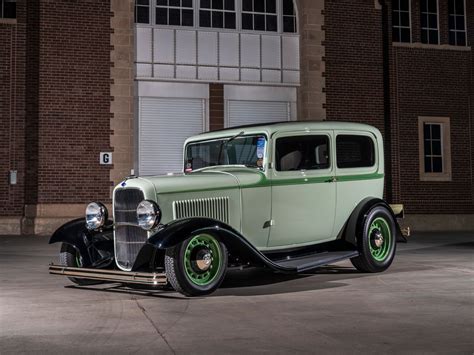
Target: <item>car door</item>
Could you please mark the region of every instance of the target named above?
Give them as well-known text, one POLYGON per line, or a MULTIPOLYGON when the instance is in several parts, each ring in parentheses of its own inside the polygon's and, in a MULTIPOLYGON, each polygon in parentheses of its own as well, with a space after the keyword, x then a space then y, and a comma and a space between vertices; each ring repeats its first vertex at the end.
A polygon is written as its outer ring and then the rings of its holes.
POLYGON ((336 203, 336 186, 334 182, 335 171, 332 163, 333 159, 333 131, 318 131, 291 133, 284 133, 276 134, 272 139, 273 152, 272 157, 272 165, 269 174, 271 180, 272 210, 271 226, 268 247, 294 246, 326 241, 333 239, 333 228, 336 203))
POLYGON ((383 164, 380 157, 381 142, 378 142, 376 137, 373 133, 364 131, 348 131, 336 130, 334 136, 336 147, 336 161, 334 165, 336 170, 337 208, 334 231, 337 234, 344 226, 353 211, 360 202, 368 197, 376 197, 381 198, 383 194, 383 164))

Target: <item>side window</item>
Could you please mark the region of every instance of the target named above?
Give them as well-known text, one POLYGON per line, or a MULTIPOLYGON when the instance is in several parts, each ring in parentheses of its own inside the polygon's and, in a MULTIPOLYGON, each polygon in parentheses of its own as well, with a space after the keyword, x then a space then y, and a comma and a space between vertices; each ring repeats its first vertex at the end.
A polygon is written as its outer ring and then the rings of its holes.
POLYGON ((392 30, 393 42, 404 42, 408 43, 411 42, 411 0, 394 0, 392 3, 392 30))
POLYGON ((276 0, 242 0, 242 29, 247 30, 264 31, 277 32, 277 7, 276 0))
POLYGON ((340 168, 351 168, 372 167, 375 163, 375 150, 373 141, 369 136, 355 135, 338 135, 336 139, 337 167, 340 168))
POLYGON ((135 23, 145 24, 149 24, 150 22, 150 5, 149 0, 135 0, 135 23))
POLYGON ((200 0, 199 23, 200 27, 217 28, 236 29, 236 15, 235 0, 224 0, 226 1, 218 0, 200 0))
POLYGON ((13 19, 16 18, 16 0, 0 0, 0 18, 9 18, 13 19))
POLYGON ((420 179, 424 181, 450 181, 452 176, 451 169, 450 129, 450 119, 447 117, 419 117, 419 133, 420 179))
POLYGON ((431 44, 439 44, 438 16, 438 0, 421 0, 421 39, 422 43, 431 44))
POLYGON ((156 24, 159 25, 187 26, 194 27, 194 19, 193 0, 156 0, 156 24))
POLYGON ((310 170, 327 169, 330 167, 330 162, 329 137, 325 135, 313 135, 309 136, 301 136, 278 138, 276 141, 276 171, 282 171, 310 170))

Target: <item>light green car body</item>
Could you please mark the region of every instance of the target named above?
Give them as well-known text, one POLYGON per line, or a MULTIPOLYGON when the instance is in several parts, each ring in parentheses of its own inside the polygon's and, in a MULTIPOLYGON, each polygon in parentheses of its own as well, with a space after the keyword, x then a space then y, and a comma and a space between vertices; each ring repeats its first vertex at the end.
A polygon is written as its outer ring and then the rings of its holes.
POLYGON ((176 214, 176 203, 185 201, 196 204, 193 214, 185 217, 210 217, 205 208, 198 208, 210 199, 224 199, 228 205, 228 212, 223 221, 239 232, 260 251, 267 251, 304 246, 332 241, 338 238, 351 214, 361 201, 369 197, 381 199, 383 195, 384 177, 383 140, 379 130, 369 125, 341 122, 326 122, 296 122, 238 128, 206 133, 194 136, 186 140, 185 147, 190 143, 232 137, 242 132, 246 135, 262 134, 267 137, 266 152, 262 169, 239 166, 216 166, 189 173, 177 173, 165 176, 142 177, 127 180, 114 189, 137 188, 144 192, 145 199, 155 201, 161 209, 161 224, 166 224, 178 218, 176 214), (312 135, 316 134, 328 135, 330 139, 330 168, 321 170, 275 171, 275 140, 279 137, 312 135), (336 137, 340 134, 363 135, 373 139, 375 150, 375 165, 368 168, 349 168, 341 169, 336 166, 336 137))

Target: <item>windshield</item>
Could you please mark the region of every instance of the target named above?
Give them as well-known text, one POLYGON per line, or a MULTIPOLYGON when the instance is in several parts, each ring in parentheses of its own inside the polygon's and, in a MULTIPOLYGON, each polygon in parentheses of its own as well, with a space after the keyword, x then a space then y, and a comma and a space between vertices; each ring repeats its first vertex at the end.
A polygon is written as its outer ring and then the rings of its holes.
POLYGON ((266 144, 266 137, 263 135, 241 136, 237 135, 236 137, 187 144, 184 170, 187 172, 211 166, 224 165, 244 165, 250 167, 263 168, 266 144))

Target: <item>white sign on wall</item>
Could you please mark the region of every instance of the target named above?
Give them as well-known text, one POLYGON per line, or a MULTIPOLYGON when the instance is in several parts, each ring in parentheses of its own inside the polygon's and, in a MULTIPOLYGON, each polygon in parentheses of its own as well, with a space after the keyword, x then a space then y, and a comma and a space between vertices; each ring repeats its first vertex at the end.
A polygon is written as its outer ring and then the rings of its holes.
POLYGON ((112 152, 101 152, 100 155, 100 164, 103 165, 111 165, 112 163, 112 152))

